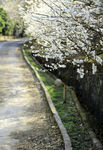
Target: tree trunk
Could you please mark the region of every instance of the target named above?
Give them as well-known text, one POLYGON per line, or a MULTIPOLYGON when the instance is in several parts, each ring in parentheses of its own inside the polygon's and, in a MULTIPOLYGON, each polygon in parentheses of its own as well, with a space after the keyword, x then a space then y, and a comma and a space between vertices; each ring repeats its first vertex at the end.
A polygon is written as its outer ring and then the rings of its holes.
POLYGON ((66 84, 64 84, 63 93, 63 103, 66 103, 66 98, 67 92, 67 88, 66 84))

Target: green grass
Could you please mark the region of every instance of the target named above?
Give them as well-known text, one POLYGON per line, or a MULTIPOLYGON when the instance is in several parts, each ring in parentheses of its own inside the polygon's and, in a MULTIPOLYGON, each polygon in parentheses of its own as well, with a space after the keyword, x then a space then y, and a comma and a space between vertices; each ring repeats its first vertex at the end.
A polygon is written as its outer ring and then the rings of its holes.
POLYGON ((33 65, 35 69, 37 69, 40 76, 46 87, 47 88, 53 102, 65 127, 66 128, 69 135, 70 136, 73 148, 73 150, 89 150, 92 146, 92 142, 90 137, 88 133, 85 128, 84 124, 82 123, 80 115, 79 115, 77 110, 71 98, 69 91, 69 89, 67 89, 67 103, 65 104, 63 104, 63 87, 56 87, 54 83, 54 79, 51 77, 45 72, 41 72, 40 70, 40 66, 38 66, 33 60, 31 56, 30 58, 29 51, 30 50, 25 50, 26 55, 31 64, 33 65))

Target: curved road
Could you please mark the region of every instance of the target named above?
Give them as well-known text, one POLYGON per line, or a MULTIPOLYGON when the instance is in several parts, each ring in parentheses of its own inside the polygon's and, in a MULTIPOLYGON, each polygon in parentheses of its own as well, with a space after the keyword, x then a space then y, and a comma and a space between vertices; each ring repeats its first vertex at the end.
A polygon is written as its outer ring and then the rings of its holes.
POLYGON ((22 42, 23 41, 14 41, 10 42, 0 42, 0 150, 63 150, 63 143, 60 134, 48 109, 48 106, 46 102, 42 92, 40 89, 39 84, 35 77, 33 77, 31 72, 25 62, 20 51, 20 50, 16 48, 19 47, 22 42))

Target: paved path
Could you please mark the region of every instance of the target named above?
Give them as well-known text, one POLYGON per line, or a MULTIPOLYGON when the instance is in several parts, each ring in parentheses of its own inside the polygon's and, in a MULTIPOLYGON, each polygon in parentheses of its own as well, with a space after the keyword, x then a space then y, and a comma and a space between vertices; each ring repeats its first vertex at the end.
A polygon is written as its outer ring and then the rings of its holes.
POLYGON ((33 77, 21 54, 20 50, 16 49, 20 45, 20 41, 14 41, 12 42, 1 42, 0 45, 0 150, 63 150, 62 140, 60 134, 48 109, 48 107, 42 92, 40 89, 38 81, 34 78, 33 80, 33 77))

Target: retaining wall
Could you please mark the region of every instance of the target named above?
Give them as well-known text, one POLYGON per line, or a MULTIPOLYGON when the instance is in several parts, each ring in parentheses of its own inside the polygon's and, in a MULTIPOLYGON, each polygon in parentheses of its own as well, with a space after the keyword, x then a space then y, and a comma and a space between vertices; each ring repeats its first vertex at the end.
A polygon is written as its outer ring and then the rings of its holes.
POLYGON ((4 36, 0 35, 0 41, 6 41, 14 39, 14 37, 12 36, 4 36))

